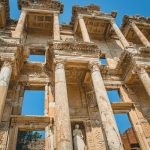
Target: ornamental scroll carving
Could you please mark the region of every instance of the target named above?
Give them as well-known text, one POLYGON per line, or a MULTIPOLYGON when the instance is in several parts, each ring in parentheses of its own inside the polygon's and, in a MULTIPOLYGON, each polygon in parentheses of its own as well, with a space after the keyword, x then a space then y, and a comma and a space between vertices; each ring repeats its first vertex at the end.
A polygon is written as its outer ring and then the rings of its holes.
POLYGON ((19 6, 21 9, 21 6, 30 8, 35 9, 46 9, 50 10, 51 9, 60 11, 62 14, 63 10, 63 6, 64 7, 62 3, 57 1, 51 0, 30 0, 26 1, 22 0, 19 0, 19 6))
POLYGON ((99 53, 100 51, 97 45, 96 45, 92 43, 88 44, 83 42, 81 44, 81 42, 79 43, 78 41, 78 43, 66 41, 67 42, 57 43, 49 43, 50 49, 59 50, 69 50, 84 51, 90 51, 97 52, 99 53))

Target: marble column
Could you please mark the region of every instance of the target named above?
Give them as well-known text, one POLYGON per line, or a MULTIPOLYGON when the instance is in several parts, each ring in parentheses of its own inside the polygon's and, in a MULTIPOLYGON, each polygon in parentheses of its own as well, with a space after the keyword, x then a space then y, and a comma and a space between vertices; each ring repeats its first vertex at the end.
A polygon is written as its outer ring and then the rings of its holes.
POLYGON ((137 68, 137 73, 140 79, 143 84, 143 86, 144 86, 146 91, 150 98, 150 78, 148 74, 144 68, 137 68))
POLYGON ((11 78, 12 69, 11 64, 8 62, 4 62, 4 63, 1 69, 0 76, 0 121, 1 123, 4 108, 5 104, 5 102, 7 94, 9 84, 10 76, 11 78))
POLYGON ((85 24, 84 20, 82 16, 79 16, 78 19, 79 19, 79 23, 82 35, 83 41, 86 42, 90 42, 90 38, 88 33, 87 28, 85 24))
POLYGON ((48 83, 45 87, 45 107, 44 112, 45 116, 48 116, 49 110, 49 87, 48 83))
POLYGON ((56 61, 55 72, 55 95, 56 113, 56 136, 57 150, 72 150, 72 139, 71 128, 71 124, 69 110, 68 100, 67 91, 66 82, 65 71, 63 62, 59 61, 57 63, 56 61))
POLYGON ((140 40, 143 44, 144 46, 149 47, 150 47, 150 43, 144 35, 139 29, 134 22, 131 22, 130 24, 132 28, 140 40))
POLYGON ((56 12, 53 16, 53 34, 54 38, 53 36, 54 40, 60 40, 60 33, 59 20, 59 14, 56 14, 56 12))
POLYGON ((117 25, 114 20, 110 20, 111 25, 118 37, 124 48, 128 48, 129 47, 129 43, 128 42, 122 33, 117 25))
POLYGON ((12 36, 16 38, 20 38, 23 32, 25 24, 27 13, 27 11, 23 10, 22 9, 20 16, 20 17, 17 24, 16 28, 14 32, 12 32, 12 36))
POLYGON ((99 68, 98 64, 93 62, 92 61, 89 65, 91 71, 91 75, 94 89, 97 101, 98 106, 101 119, 105 135, 107 140, 107 145, 108 143, 109 150, 123 150, 123 148, 119 132, 114 118, 112 109, 107 94, 103 81, 99 68))

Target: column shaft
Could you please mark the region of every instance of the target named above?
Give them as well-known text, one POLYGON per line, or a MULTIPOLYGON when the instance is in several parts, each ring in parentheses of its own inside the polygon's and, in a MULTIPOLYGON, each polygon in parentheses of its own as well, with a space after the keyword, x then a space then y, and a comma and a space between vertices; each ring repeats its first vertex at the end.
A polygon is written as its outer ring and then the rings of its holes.
POLYGON ((82 35, 83 41, 86 42, 90 42, 90 38, 88 32, 83 18, 81 17, 79 17, 79 23, 82 35))
POLYGON ((123 148, 120 136, 115 120, 113 116, 113 112, 107 95, 106 91, 101 74, 98 66, 96 65, 98 64, 91 64, 91 75, 94 88, 96 97, 99 110, 101 118, 101 119, 105 133, 108 144, 109 150, 123 150, 123 148))
POLYGON ((10 78, 11 77, 12 69, 11 65, 7 62, 6 61, 2 67, 0 74, 0 123, 2 118, 5 102, 7 94, 8 87, 10 78))
POLYGON ((59 15, 58 14, 54 14, 53 19, 53 30, 54 34, 53 32, 54 38, 54 40, 60 40, 60 34, 59 21, 59 15))
POLYGON ((139 77, 145 88, 145 89, 147 92, 150 98, 150 78, 148 74, 144 68, 138 68, 137 71, 139 77))
POLYGON ((131 24, 131 26, 136 34, 143 44, 144 46, 149 47, 150 47, 150 43, 144 35, 139 29, 133 21, 131 24))
POLYGON ((55 73, 55 94, 56 112, 56 127, 57 149, 60 150, 72 150, 72 141, 71 126, 69 110, 68 100, 67 91, 66 82, 64 66, 62 63, 58 63, 56 64, 55 73))
POLYGON ((129 47, 129 43, 128 42, 122 33, 119 28, 114 21, 111 20, 110 22, 112 26, 112 27, 120 40, 120 41, 124 47, 125 48, 129 47))
POLYGON ((16 38, 20 38, 23 32, 24 27, 27 14, 28 13, 24 10, 22 10, 21 13, 20 17, 17 24, 16 28, 12 35, 12 36, 16 38))

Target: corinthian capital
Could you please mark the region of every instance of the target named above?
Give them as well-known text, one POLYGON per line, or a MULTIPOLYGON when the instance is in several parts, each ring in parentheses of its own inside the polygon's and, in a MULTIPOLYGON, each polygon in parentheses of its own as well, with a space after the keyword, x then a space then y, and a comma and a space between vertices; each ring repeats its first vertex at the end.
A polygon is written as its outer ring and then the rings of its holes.
POLYGON ((55 62, 55 69, 64 69, 65 60, 61 59, 55 59, 54 64, 55 62))
POLYGON ((2 66, 3 67, 7 67, 11 68, 12 66, 12 62, 6 61, 5 61, 2 66))
POLYGON ((90 72, 99 71, 100 63, 95 61, 91 61, 90 63, 89 61, 88 68, 92 71, 90 72))

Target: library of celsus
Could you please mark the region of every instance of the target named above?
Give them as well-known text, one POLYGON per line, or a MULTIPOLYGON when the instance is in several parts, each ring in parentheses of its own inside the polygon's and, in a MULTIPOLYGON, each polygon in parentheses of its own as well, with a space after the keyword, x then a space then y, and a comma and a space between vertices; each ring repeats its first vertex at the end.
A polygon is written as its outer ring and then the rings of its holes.
MULTIPOLYGON (((72 9, 72 15, 70 23, 66 24, 60 24, 60 16, 64 10, 64 4, 56 0, 18 0, 18 7, 20 11, 20 16, 17 21, 10 18, 10 11, 9 0, 0 0, 0 150, 150 150, 150 19, 139 15, 131 16, 124 15, 120 28, 116 23, 117 12, 113 10, 110 14, 101 11, 100 7, 94 4, 86 6, 73 5, 72 9), (25 91, 40 91, 44 91, 44 115, 25 115, 22 113, 25 91), (29 131, 44 131, 46 136, 38 141, 30 140, 25 147, 25 140, 22 139, 25 132, 30 133, 29 131), (120 132, 115 116, 116 115, 126 116, 129 120, 131 127, 123 133, 120 132), (44 62, 28 60, 31 55, 36 55, 44 57, 44 62), (107 94, 111 91, 117 91, 120 100, 113 99, 107 94)), ((29 104, 28 110, 34 108, 34 105, 29 104)), ((31 95, 31 100, 37 98, 31 95)), ((39 105, 39 112, 41 108, 39 105)))

